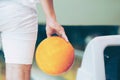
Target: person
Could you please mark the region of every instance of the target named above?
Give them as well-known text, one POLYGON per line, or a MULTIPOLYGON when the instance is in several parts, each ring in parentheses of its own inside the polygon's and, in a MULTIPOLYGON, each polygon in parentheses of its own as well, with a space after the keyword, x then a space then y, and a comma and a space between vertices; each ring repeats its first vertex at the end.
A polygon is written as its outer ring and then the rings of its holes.
MULTIPOLYGON (((0 29, 2 41, 3 49, 5 58, 6 70, 6 80, 30 80, 30 75, 33 58, 35 48, 36 38, 37 40, 38 23, 37 14, 35 4, 36 6, 36 1, 34 0, 0 0, 0 29)), ((65 33, 64 29, 57 21, 54 9, 53 0, 40 0, 40 2, 44 11, 46 18, 46 33, 47 37, 51 37, 55 32, 59 36, 68 41, 68 39, 65 33)))

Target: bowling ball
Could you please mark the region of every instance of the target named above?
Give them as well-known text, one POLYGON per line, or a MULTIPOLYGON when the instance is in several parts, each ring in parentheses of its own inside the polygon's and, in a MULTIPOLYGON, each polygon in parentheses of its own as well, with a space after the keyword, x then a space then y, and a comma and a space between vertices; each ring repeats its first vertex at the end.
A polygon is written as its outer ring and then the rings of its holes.
POLYGON ((63 38, 57 36, 53 36, 48 38, 47 38, 42 41, 41 41, 36 50, 36 56, 35 54, 36 62, 37 64, 40 69, 44 72, 51 75, 58 75, 67 71, 72 65, 74 61, 74 49, 70 42, 65 41, 63 38))

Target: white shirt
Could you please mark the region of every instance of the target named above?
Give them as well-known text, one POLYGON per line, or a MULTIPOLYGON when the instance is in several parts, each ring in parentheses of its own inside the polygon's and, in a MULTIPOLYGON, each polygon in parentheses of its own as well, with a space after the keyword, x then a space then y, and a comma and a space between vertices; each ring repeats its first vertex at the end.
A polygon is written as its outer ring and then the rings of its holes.
POLYGON ((15 1, 16 2, 24 5, 28 7, 32 8, 36 10, 36 4, 40 2, 39 0, 12 0, 10 1, 15 1))
MULTIPOLYGON (((34 9, 36 9, 36 4, 41 1, 35 0, 22 0, 24 5, 25 5, 34 9)), ((21 0, 19 0, 19 1, 20 1, 21 0)))

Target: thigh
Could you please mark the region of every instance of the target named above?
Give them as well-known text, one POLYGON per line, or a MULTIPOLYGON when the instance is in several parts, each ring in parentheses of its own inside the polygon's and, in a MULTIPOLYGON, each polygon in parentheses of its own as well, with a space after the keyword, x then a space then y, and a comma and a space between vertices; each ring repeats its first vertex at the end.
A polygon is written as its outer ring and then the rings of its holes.
MULTIPOLYGON (((23 7, 19 5, 15 4, 14 6, 12 5, 11 4, 11 9, 15 9, 7 12, 11 14, 7 14, 6 12, 6 17, 4 18, 7 18, 3 21, 7 24, 2 25, 2 31, 1 29, 2 33, 1 33, 3 49, 5 57, 5 62, 7 63, 24 64, 32 64, 32 61, 34 53, 35 45, 37 37, 37 32, 38 28, 36 27, 38 27, 36 11, 35 13, 33 9, 32 11, 31 9, 27 7, 23 7), (16 8, 13 7, 17 6, 16 7, 16 8)), ((5 16, 4 13, 3 15, 5 16)))
POLYGON ((2 33, 2 40, 4 53, 6 66, 6 79, 9 80, 25 80, 23 79, 31 80, 29 79, 30 77, 30 69, 28 69, 30 66, 31 68, 31 66, 33 59, 35 47, 36 40, 37 36, 37 32, 23 33, 16 33, 16 35, 13 31, 13 33, 2 33), (16 74, 10 74, 11 70, 14 73, 16 74), (10 64, 12 65, 7 65, 10 64), (14 66, 14 70, 13 68, 14 66), (19 66, 16 66, 17 65, 19 66), (16 77, 17 76, 19 77, 16 77), (24 77, 25 76, 27 77, 24 77))
POLYGON ((13 33, 4 33, 0 34, 2 35, 2 42, 5 59, 5 62, 8 63, 23 64, 32 64, 32 61, 34 53, 36 40, 37 36, 37 32, 31 32, 29 33, 15 33, 17 34, 13 33))

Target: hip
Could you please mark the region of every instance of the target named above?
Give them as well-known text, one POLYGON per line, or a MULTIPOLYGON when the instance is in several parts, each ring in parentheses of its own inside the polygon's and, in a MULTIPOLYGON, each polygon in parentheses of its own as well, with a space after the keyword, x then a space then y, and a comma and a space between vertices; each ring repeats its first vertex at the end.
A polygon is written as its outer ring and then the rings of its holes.
POLYGON ((37 12, 35 10, 25 6, 12 2, 8 1, 10 2, 6 1, 5 3, 5 1, 1 2, 0 0, 0 13, 1 11, 0 16, 0 31, 7 28, 7 29, 13 27, 11 28, 16 27, 18 27, 18 25, 21 25, 22 28, 24 25, 27 25, 27 23, 33 24, 33 23, 37 24, 37 19, 38 21, 37 16, 37 12))

